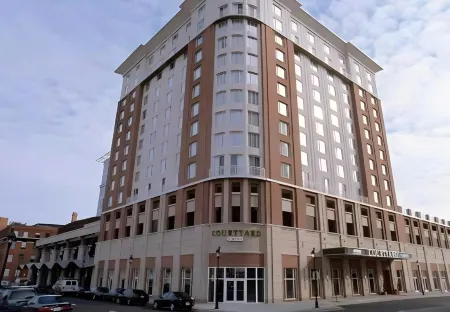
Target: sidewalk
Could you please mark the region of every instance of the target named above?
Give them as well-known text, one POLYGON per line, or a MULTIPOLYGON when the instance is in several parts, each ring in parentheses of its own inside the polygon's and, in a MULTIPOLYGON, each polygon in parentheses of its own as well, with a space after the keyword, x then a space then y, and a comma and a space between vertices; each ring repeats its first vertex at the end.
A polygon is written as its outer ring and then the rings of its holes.
MULTIPOLYGON (((219 303, 219 311, 228 312, 271 312, 275 311, 280 312, 318 311, 336 311, 343 310, 342 306, 357 304, 371 303, 378 302, 425 298, 445 296, 450 296, 450 293, 430 292, 424 296, 420 293, 411 293, 399 295, 373 296, 367 296, 344 298, 338 298, 337 303, 335 298, 329 299, 319 299, 319 309, 314 309, 314 300, 264 304, 254 303, 219 303)), ((194 310, 203 311, 214 311, 214 303, 197 303, 194 308, 194 310)))

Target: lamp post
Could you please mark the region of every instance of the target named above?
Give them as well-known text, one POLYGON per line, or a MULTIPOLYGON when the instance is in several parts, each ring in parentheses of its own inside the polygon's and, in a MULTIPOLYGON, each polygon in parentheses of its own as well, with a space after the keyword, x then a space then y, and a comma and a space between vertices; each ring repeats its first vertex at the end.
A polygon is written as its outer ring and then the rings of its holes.
POLYGON ((130 289, 131 288, 133 288, 133 279, 131 275, 132 273, 132 264, 134 259, 132 255, 130 255, 128 262, 129 260, 129 268, 128 272, 129 276, 128 277, 129 281, 128 281, 130 289))
POLYGON ((216 273, 215 293, 215 309, 217 310, 219 309, 218 292, 218 274, 219 270, 220 254, 220 247, 218 247, 216 251, 217 262, 216 273))
POLYGON ((423 280, 421 274, 420 265, 417 259, 416 263, 418 268, 420 283, 422 294, 425 295, 424 285, 423 284, 423 280))
POLYGON ((4 274, 6 267, 8 257, 10 249, 12 244, 16 239, 15 233, 11 232, 6 236, 6 240, 7 246, 5 256, 3 264, 1 271, 0 278, 0 283, 2 279, 3 281, 4 274))
POLYGON ((313 271, 314 275, 313 277, 315 281, 315 308, 319 308, 318 299, 318 283, 316 267, 315 249, 314 247, 311 253, 311 254, 311 255, 313 259, 313 271))

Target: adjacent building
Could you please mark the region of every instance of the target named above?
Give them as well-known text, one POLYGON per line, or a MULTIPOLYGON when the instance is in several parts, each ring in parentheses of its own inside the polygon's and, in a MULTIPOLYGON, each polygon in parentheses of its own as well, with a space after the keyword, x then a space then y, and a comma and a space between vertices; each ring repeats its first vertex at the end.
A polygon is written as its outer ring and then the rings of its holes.
POLYGON ((179 12, 147 43, 138 47, 115 71, 123 77, 121 97, 118 101, 96 252, 92 285, 141 288, 155 296, 169 290, 181 290, 196 296, 197 300, 214 302, 218 276, 218 300, 230 302, 274 302, 309 299, 317 295, 323 298, 421 291, 447 291, 450 255, 449 242, 450 226, 443 220, 402 210, 397 203, 381 102, 378 96, 376 75, 382 68, 352 44, 343 40, 304 11, 296 0, 186 0, 181 4, 179 12))
POLYGON ((0 231, 0 272, 3 272, 3 266, 5 263, 4 273, 2 279, 3 282, 13 282, 27 280, 28 276, 28 269, 25 265, 35 259, 34 252, 35 245, 37 240, 56 234, 60 225, 46 224, 36 224, 31 226, 21 223, 13 222, 0 231), (13 233, 14 238, 8 252, 8 236, 12 236, 13 233))
POLYGON ((72 222, 60 227, 55 235, 39 239, 35 245, 34 256, 31 261, 26 262, 26 266, 28 274, 24 276, 33 284, 42 285, 53 285, 58 278, 70 278, 77 279, 81 287, 90 287, 91 279, 94 263, 95 249, 95 245, 97 241, 100 225, 99 217, 92 217, 87 219, 77 220, 72 217, 72 222))

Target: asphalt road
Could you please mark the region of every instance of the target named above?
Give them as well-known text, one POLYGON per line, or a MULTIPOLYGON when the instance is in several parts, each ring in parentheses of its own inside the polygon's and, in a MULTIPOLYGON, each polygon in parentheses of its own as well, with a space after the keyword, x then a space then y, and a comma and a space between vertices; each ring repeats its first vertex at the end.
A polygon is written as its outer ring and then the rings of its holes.
POLYGON ((102 301, 88 300, 79 299, 77 298, 67 297, 67 301, 71 303, 76 305, 74 312, 139 312, 152 311, 151 307, 130 306, 120 305, 113 303, 106 302, 102 301))
POLYGON ((363 304, 356 304, 352 305, 342 306, 346 312, 400 312, 404 311, 415 312, 450 312, 450 297, 444 296, 446 297, 440 297, 413 299, 409 299, 403 300, 382 302, 363 304))

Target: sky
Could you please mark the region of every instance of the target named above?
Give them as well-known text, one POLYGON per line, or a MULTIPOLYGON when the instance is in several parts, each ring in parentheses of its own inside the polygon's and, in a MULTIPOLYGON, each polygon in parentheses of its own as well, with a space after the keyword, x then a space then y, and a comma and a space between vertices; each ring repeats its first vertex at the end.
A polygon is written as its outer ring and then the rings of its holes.
MULTIPOLYGON (((33 223, 69 223, 72 212, 77 211, 81 219, 96 214, 102 166, 95 160, 110 150, 116 107, 120 95, 121 79, 114 71, 138 45, 147 42, 178 10, 181 0, 104 0, 50 1, 23 0, 3 2, 0 14, 0 168, 0 215, 14 221, 33 223)), ((303 8, 346 41, 351 41, 385 69, 377 76, 378 94, 382 101, 398 201, 401 206, 450 220, 450 193, 447 189, 450 185, 450 101, 446 95, 450 82, 450 0, 302 0, 303 8)))

